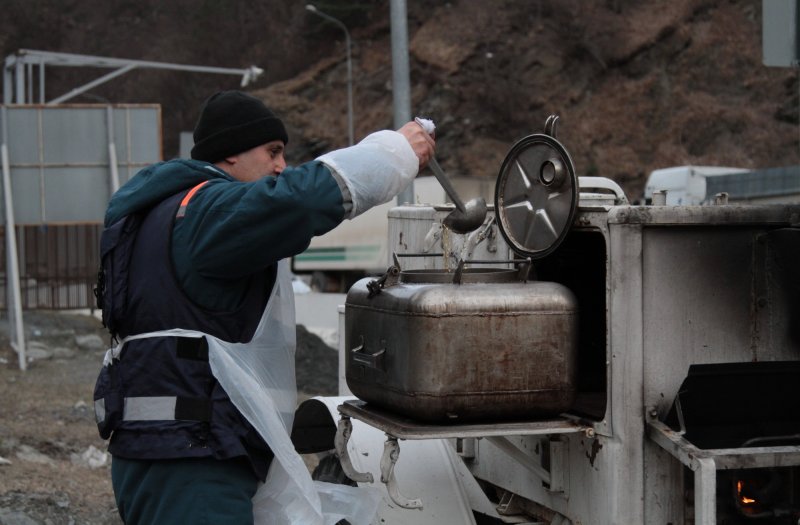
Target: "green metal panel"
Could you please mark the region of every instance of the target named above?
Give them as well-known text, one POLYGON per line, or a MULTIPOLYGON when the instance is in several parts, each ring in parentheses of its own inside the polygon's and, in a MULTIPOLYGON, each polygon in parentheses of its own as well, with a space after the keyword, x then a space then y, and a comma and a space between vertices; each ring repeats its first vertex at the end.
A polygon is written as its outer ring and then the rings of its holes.
POLYGON ((299 268, 305 263, 325 261, 330 262, 334 261, 341 262, 357 262, 362 263, 366 261, 374 262, 375 266, 380 266, 383 262, 381 258, 381 246, 377 245, 361 245, 357 246, 347 246, 310 248, 301 254, 295 257, 295 265, 299 268))

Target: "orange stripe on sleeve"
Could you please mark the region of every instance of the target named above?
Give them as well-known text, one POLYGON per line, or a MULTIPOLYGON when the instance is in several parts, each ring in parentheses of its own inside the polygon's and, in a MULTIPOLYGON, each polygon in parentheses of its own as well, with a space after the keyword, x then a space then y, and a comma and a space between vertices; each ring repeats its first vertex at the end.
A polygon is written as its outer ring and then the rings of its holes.
POLYGON ((210 181, 206 180, 192 188, 187 194, 181 202, 180 206, 183 207, 187 205, 191 199, 199 189, 210 181))
POLYGON ((182 200, 178 209, 176 216, 177 219, 182 219, 185 215, 187 206, 189 202, 198 190, 210 181, 206 180, 192 188, 186 195, 182 200))

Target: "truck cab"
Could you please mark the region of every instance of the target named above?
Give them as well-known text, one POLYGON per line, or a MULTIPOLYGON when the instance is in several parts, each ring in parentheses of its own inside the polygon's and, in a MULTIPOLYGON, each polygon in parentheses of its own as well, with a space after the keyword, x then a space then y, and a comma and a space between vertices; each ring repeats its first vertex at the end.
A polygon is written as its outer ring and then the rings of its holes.
POLYGON ((750 170, 739 168, 711 166, 695 166, 687 165, 658 169, 651 172, 646 183, 644 196, 646 203, 651 203, 654 191, 666 191, 666 205, 701 205, 709 199, 707 192, 707 178, 738 173, 745 173, 750 170))

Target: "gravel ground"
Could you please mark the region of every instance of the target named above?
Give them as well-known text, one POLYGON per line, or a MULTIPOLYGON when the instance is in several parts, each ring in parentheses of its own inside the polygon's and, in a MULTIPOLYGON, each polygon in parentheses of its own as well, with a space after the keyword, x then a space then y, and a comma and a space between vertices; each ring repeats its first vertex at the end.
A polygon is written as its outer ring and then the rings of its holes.
MULTIPOLYGON (((76 524, 101 525, 121 523, 116 512, 110 480, 110 459, 105 452, 107 444, 97 434, 91 405, 94 384, 108 338, 100 322, 93 316, 73 313, 30 311, 24 314, 29 360, 27 372, 20 372, 16 355, 8 344, 8 322, 4 315, 0 320, 0 525, 62 525, 76 524)), ((301 400, 316 395, 334 395, 337 390, 337 353, 316 336, 298 325, 297 377, 301 400)))

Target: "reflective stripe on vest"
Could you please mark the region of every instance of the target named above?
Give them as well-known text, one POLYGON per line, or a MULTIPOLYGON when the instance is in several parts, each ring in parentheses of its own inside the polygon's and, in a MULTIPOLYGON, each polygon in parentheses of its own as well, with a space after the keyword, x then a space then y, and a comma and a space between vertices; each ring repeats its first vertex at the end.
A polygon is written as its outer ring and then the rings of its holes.
POLYGON ((105 419, 106 414, 105 405, 105 398, 95 399, 94 405, 95 413, 95 418, 98 425, 102 423, 105 419))
POLYGON ((167 396, 160 396, 156 397, 124 397, 123 421, 155 421, 176 420, 211 421, 211 403, 208 399, 167 396))
POLYGON ((181 202, 176 216, 179 219, 185 216, 186 209, 189 202, 198 190, 210 181, 206 180, 192 188, 186 195, 181 202))

